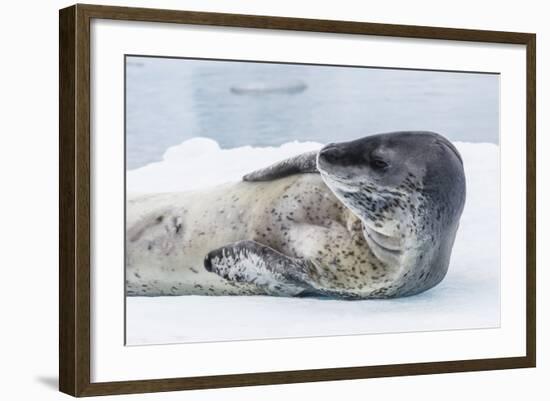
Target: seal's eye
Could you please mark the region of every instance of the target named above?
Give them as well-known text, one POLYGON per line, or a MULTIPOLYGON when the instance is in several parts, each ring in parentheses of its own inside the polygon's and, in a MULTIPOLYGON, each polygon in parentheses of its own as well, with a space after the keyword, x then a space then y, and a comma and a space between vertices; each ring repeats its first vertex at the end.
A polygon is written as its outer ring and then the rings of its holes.
POLYGON ((375 169, 385 169, 390 166, 389 165, 388 163, 381 159, 379 159, 375 158, 377 159, 372 159, 370 165, 375 169))

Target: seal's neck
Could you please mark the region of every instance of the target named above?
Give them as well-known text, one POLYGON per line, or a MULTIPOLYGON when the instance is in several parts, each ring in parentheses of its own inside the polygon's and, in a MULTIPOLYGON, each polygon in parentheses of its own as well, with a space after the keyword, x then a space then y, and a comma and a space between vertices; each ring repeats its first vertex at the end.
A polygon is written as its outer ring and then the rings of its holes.
POLYGON ((361 221, 363 234, 368 245, 376 257, 383 262, 394 265, 401 265, 414 262, 415 255, 419 254, 418 250, 422 245, 426 236, 424 230, 426 226, 423 212, 425 205, 419 197, 395 192, 382 192, 376 193, 370 192, 346 193, 341 195, 342 201, 357 218, 361 221))
POLYGON ((349 210, 356 217, 362 222, 362 230, 366 241, 376 257, 384 262, 401 265, 406 262, 414 263, 414 255, 419 255, 418 248, 423 247, 428 239, 427 234, 431 228, 428 224, 425 214, 429 212, 428 201, 422 193, 421 183, 411 183, 410 180, 395 188, 382 187, 373 183, 363 182, 355 184, 347 184, 334 179, 330 175, 324 174, 323 178, 331 190, 349 210))
POLYGON ((401 262, 405 256, 406 252, 406 248, 404 246, 404 241, 402 237, 398 235, 396 236, 389 236, 384 234, 370 226, 363 220, 363 233, 366 241, 374 255, 380 260, 385 263, 394 265, 397 264, 401 264, 401 262))

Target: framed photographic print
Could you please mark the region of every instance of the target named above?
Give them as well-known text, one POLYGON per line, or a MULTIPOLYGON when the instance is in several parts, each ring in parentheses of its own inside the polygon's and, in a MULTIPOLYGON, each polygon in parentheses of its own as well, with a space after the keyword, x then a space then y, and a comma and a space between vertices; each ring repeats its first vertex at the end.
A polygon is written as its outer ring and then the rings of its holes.
POLYGON ((535 367, 535 34, 87 5, 76 5, 60 11, 60 391, 76 396, 131 393, 531 367, 535 367))

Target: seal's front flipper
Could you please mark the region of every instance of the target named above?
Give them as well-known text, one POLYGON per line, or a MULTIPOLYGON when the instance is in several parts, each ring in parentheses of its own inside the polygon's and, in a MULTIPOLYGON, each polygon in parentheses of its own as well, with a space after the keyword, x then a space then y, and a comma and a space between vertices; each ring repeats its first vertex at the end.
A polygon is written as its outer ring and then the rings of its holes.
POLYGON ((289 257, 269 247, 253 241, 240 241, 209 252, 204 261, 204 265, 207 271, 215 273, 229 281, 252 283, 262 288, 268 295, 291 296, 297 295, 310 288, 306 281, 312 267, 308 261, 302 259, 289 257))
POLYGON ((273 180, 291 175, 305 173, 319 173, 316 163, 317 159, 318 151, 312 151, 310 152, 304 153, 276 163, 268 167, 255 171, 244 176, 242 180, 251 182, 258 181, 268 181, 273 180))

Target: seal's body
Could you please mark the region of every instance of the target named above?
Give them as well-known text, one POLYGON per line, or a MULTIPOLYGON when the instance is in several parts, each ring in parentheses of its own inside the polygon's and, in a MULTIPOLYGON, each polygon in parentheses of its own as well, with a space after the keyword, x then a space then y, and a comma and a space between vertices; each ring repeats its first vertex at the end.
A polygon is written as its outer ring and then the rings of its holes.
MULTIPOLYGON (((257 282, 251 285, 242 280, 228 280, 205 269, 204 259, 210 251, 241 241, 255 241, 293 258, 320 258, 324 255, 332 258, 336 256, 342 261, 355 256, 354 263, 367 259, 364 255, 368 250, 360 229, 360 222, 328 189, 318 174, 300 174, 279 179, 274 181, 254 183, 244 182, 222 185, 206 191, 165 194, 138 197, 128 200, 127 267, 128 293, 133 295, 206 294, 258 294, 277 291, 278 282, 265 272, 249 272, 250 279, 257 282), (274 288, 263 288, 259 281, 265 282, 265 286, 274 288)), ((290 292, 299 293, 304 289, 295 288, 290 292)))
POLYGON ((400 132, 366 137, 352 142, 327 145, 318 152, 306 153, 245 176, 243 182, 222 185, 206 191, 141 196, 127 200, 126 290, 128 295, 244 295, 263 294, 288 296, 305 295, 323 295, 354 299, 395 297, 415 294, 432 287, 442 280, 447 270, 454 239, 465 198, 465 181, 461 159, 454 146, 439 134, 400 132))

